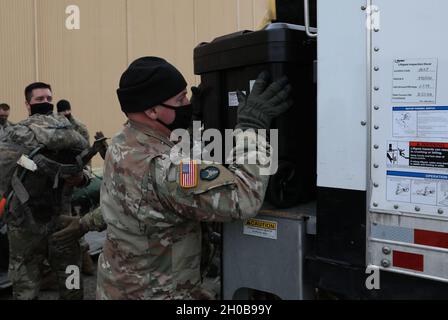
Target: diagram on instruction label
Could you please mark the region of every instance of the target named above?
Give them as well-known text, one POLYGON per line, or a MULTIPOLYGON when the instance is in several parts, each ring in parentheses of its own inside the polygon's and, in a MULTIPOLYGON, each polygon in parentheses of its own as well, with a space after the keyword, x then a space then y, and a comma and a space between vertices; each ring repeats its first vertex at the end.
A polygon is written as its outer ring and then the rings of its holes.
POLYGON ((448 175, 438 174, 431 174, 411 172, 393 171, 387 171, 387 201, 402 202, 417 204, 422 204, 434 206, 443 206, 448 207, 448 175))
POLYGON ((436 182, 426 181, 412 180, 411 189, 411 203, 420 204, 435 205, 437 204, 436 191, 437 186, 436 182))
POLYGON ((443 206, 447 206, 448 208, 448 183, 439 183, 438 186, 438 193, 439 197, 438 201, 438 205, 443 206))
POLYGON ((395 178, 392 177, 387 179, 388 200, 391 201, 406 202, 410 202, 410 188, 411 180, 407 179, 395 178))
POLYGON ((400 137, 417 137, 417 114, 412 112, 401 111, 399 112, 394 112, 393 115, 394 119, 393 120, 394 124, 393 129, 394 129, 393 136, 400 137))
POLYGON ((409 143, 407 142, 392 141, 388 141, 388 148, 386 153, 387 163, 388 166, 398 166, 400 165, 405 166, 409 166, 409 143))

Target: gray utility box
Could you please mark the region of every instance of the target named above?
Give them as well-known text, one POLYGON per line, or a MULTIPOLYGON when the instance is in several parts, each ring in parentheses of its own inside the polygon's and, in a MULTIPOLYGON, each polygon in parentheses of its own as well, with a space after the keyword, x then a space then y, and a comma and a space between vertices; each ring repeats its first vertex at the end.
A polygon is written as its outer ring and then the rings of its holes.
POLYGON ((309 217, 314 215, 315 209, 315 204, 309 204, 285 210, 263 208, 258 216, 253 219, 224 224, 223 231, 223 299, 228 300, 243 300, 251 298, 252 289, 272 294, 284 300, 313 299, 313 289, 304 278, 304 260, 307 249, 306 230, 310 229, 310 221, 316 221, 309 217))

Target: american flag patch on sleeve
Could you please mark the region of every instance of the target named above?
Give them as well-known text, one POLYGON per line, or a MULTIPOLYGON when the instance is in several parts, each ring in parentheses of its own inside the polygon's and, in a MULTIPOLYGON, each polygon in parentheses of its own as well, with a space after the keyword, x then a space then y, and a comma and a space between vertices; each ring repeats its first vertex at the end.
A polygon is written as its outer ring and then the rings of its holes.
POLYGON ((198 170, 196 161, 192 160, 191 160, 187 162, 180 162, 180 177, 179 181, 182 188, 193 188, 197 186, 198 182, 198 170))

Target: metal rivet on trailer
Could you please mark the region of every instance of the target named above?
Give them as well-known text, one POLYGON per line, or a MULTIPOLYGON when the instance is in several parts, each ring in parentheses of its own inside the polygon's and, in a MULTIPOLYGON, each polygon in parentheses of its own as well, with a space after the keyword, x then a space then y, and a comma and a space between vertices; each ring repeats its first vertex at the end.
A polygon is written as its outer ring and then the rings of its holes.
POLYGON ((381 261, 381 265, 386 268, 390 267, 390 261, 386 259, 384 259, 381 261))
POLYGON ((378 183, 374 183, 373 185, 376 189, 377 187, 378 189, 379 185, 378 183))
POLYGON ((377 126, 376 124, 374 127, 375 130, 378 130, 379 128, 378 124, 377 126))
POLYGON ((380 109, 378 105, 377 107, 375 104, 374 108, 375 110, 379 110, 380 109))
POLYGON ((361 8, 362 11, 364 11, 368 8, 364 5, 362 5, 361 8))
POLYGON ((365 121, 361 121, 361 125, 364 126, 366 126, 367 122, 365 121))
POLYGON ((419 212, 420 211, 420 207, 416 206, 415 209, 415 211, 419 212))
POLYGON ((380 68, 377 66, 375 66, 374 69, 374 71, 379 71, 380 68))
POLYGON ((391 253, 391 249, 388 247, 384 247, 383 246, 382 251, 385 255, 389 255, 391 253))
POLYGON ((394 207, 394 209, 398 209, 399 207, 399 205, 395 204, 394 207))
POLYGON ((441 214, 445 213, 444 212, 444 210, 442 209, 438 209, 438 213, 441 214))
POLYGON ((375 203, 374 201, 373 205, 374 207, 378 207, 378 203, 375 203))
POLYGON ((374 147, 375 149, 379 149, 379 145, 375 144, 374 147))
POLYGON ((373 168, 379 168, 379 165, 377 164, 372 165, 375 167, 373 168))

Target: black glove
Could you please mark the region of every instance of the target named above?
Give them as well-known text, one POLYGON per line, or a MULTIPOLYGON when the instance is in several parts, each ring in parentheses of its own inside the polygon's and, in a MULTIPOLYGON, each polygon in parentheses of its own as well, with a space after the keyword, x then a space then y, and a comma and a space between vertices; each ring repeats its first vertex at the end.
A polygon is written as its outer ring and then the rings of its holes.
POLYGON ((197 87, 194 86, 190 88, 192 92, 191 101, 193 112, 192 120, 195 121, 201 121, 202 119, 202 108, 204 91, 201 84, 197 87))
POLYGON ((100 131, 95 133, 95 140, 101 140, 101 143, 99 147, 98 146, 98 151, 103 160, 105 159, 106 154, 108 146, 107 142, 103 139, 105 138, 104 134, 100 131))
POLYGON ((288 83, 287 77, 283 77, 267 87, 270 77, 269 72, 263 71, 258 77, 249 96, 248 97, 240 91, 237 92, 239 104, 236 129, 247 129, 251 128, 256 129, 269 129, 271 124, 272 119, 283 113, 292 106, 293 102, 289 95, 291 87, 288 83))
POLYGON ((57 223, 59 227, 62 227, 62 229, 52 235, 52 240, 54 241, 61 247, 67 246, 74 242, 79 240, 84 234, 88 232, 87 227, 82 224, 79 217, 61 215, 58 218, 57 223))

